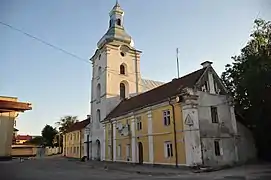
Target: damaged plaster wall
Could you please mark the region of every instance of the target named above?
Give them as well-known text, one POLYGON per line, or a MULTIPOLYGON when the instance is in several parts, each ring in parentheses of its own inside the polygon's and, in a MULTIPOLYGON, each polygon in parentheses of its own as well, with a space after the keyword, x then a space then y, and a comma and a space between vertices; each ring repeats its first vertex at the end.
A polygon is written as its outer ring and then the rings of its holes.
POLYGON ((203 159, 203 164, 207 166, 213 166, 220 165, 231 164, 237 161, 237 148, 235 144, 235 140, 236 128, 236 123, 231 121, 235 121, 235 117, 233 120, 231 117, 230 107, 227 98, 227 96, 223 95, 212 94, 205 92, 198 91, 199 100, 198 98, 199 107, 198 105, 200 132, 201 140, 203 159), (211 106, 217 107, 218 118, 219 122, 215 123, 212 122, 211 111, 211 106), (215 152, 214 141, 219 140, 220 155, 216 155, 215 152))

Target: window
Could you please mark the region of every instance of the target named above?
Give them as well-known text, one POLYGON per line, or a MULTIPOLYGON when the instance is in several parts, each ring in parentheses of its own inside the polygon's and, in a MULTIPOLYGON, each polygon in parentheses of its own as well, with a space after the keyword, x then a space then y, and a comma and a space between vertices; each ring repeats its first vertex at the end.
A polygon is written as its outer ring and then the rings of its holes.
POLYGON ((97 90, 96 94, 97 98, 96 96, 97 99, 97 103, 101 102, 100 101, 101 93, 101 86, 99 83, 97 86, 97 90))
POLYGON ((221 153, 219 140, 215 140, 214 143, 215 155, 217 156, 221 156, 221 153))
POLYGON ((120 54, 123 58, 125 55, 125 53, 124 52, 120 52, 120 54))
POLYGON ((117 150, 117 157, 121 157, 121 145, 118 145, 117 150))
POLYGON ((207 81, 205 81, 204 85, 205 87, 205 89, 208 93, 209 91, 209 82, 207 81))
POLYGON ((96 122, 96 127, 99 128, 100 126, 101 116, 99 108, 96 113, 96 118, 97 124, 96 122))
POLYGON ((170 142, 165 142, 164 147, 165 157, 168 158, 173 157, 173 150, 172 143, 170 142))
POLYGON ((112 25, 112 20, 110 20, 109 23, 109 27, 113 26, 112 25))
POLYGON ((101 53, 98 58, 100 61, 101 57, 101 53))
POLYGON ((137 130, 142 130, 142 125, 141 116, 137 116, 139 117, 136 117, 136 121, 137 125, 136 124, 137 130))
POLYGON ((125 85, 124 83, 120 83, 120 97, 123 99, 125 99, 126 95, 126 91, 125 93, 126 90, 125 85))
POLYGON ((218 117, 217 107, 211 106, 211 113, 212 123, 218 123, 219 122, 218 117))
POLYGON ((125 71, 125 67, 122 63, 122 65, 120 65, 120 74, 126 75, 124 74, 126 74, 125 71))
POLYGON ((99 65, 98 72, 98 76, 101 76, 102 72, 102 69, 99 65))
POLYGON ((121 26, 121 20, 119 19, 117 19, 117 25, 120 26, 121 26))
POLYGON ((130 144, 127 144, 126 147, 126 157, 129 158, 130 156, 130 144))
POLYGON ((170 111, 168 110, 164 111, 163 112, 164 124, 165 126, 169 126, 170 124, 170 111))

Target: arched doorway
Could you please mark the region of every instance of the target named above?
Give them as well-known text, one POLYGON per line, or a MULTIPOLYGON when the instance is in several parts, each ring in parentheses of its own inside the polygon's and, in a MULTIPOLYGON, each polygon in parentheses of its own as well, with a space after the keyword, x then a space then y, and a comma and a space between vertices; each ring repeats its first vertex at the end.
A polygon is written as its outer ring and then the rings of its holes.
POLYGON ((100 142, 97 138, 96 143, 97 149, 96 154, 96 158, 99 162, 101 158, 100 156, 101 148, 100 142))
POLYGON ((141 142, 138 142, 138 160, 139 164, 143 164, 143 146, 141 142))

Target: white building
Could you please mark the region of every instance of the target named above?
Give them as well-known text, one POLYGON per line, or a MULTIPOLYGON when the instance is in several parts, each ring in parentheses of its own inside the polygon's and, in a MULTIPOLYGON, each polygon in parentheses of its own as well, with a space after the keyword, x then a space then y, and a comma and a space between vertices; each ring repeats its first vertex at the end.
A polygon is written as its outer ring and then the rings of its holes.
MULTIPOLYGON (((130 35, 127 34, 124 28, 123 23, 124 12, 117 1, 113 9, 109 12, 110 17, 108 30, 99 41, 97 44, 97 49, 93 56, 90 59, 92 63, 92 73, 91 96, 91 110, 92 120, 89 127, 90 131, 89 140, 91 141, 90 148, 84 148, 89 150, 89 156, 91 159, 102 160, 104 159, 104 149, 101 145, 104 140, 103 128, 100 121, 103 120, 110 111, 117 106, 121 99, 130 97, 145 91, 147 91, 164 84, 161 82, 143 79, 141 78, 140 69, 140 57, 141 51, 134 48, 134 43, 130 35)), ((84 136, 87 142, 87 132, 84 136)), ((87 157, 87 151, 85 151, 86 155, 87 157)), ((87 143, 85 143, 86 147, 87 143)))

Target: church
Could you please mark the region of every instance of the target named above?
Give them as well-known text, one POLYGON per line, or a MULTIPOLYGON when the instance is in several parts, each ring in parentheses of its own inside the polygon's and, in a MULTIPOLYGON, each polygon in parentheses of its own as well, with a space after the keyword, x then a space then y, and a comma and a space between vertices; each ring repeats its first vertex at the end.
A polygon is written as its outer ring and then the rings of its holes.
POLYGON ((238 131, 241 125, 236 120, 232 99, 227 90, 212 66, 212 62, 204 61, 201 68, 182 77, 167 83, 143 79, 140 72, 140 63, 141 51, 135 48, 132 38, 125 30, 123 23, 124 11, 117 1, 109 14, 108 30, 97 43, 97 49, 90 59, 92 63, 91 102, 91 123, 87 126, 91 130, 85 133, 85 141, 87 146, 84 154, 89 154, 91 160, 111 161, 118 162, 182 166, 209 165, 218 165, 231 164, 252 157, 254 153, 248 154, 240 153, 238 141, 240 137, 238 131))

